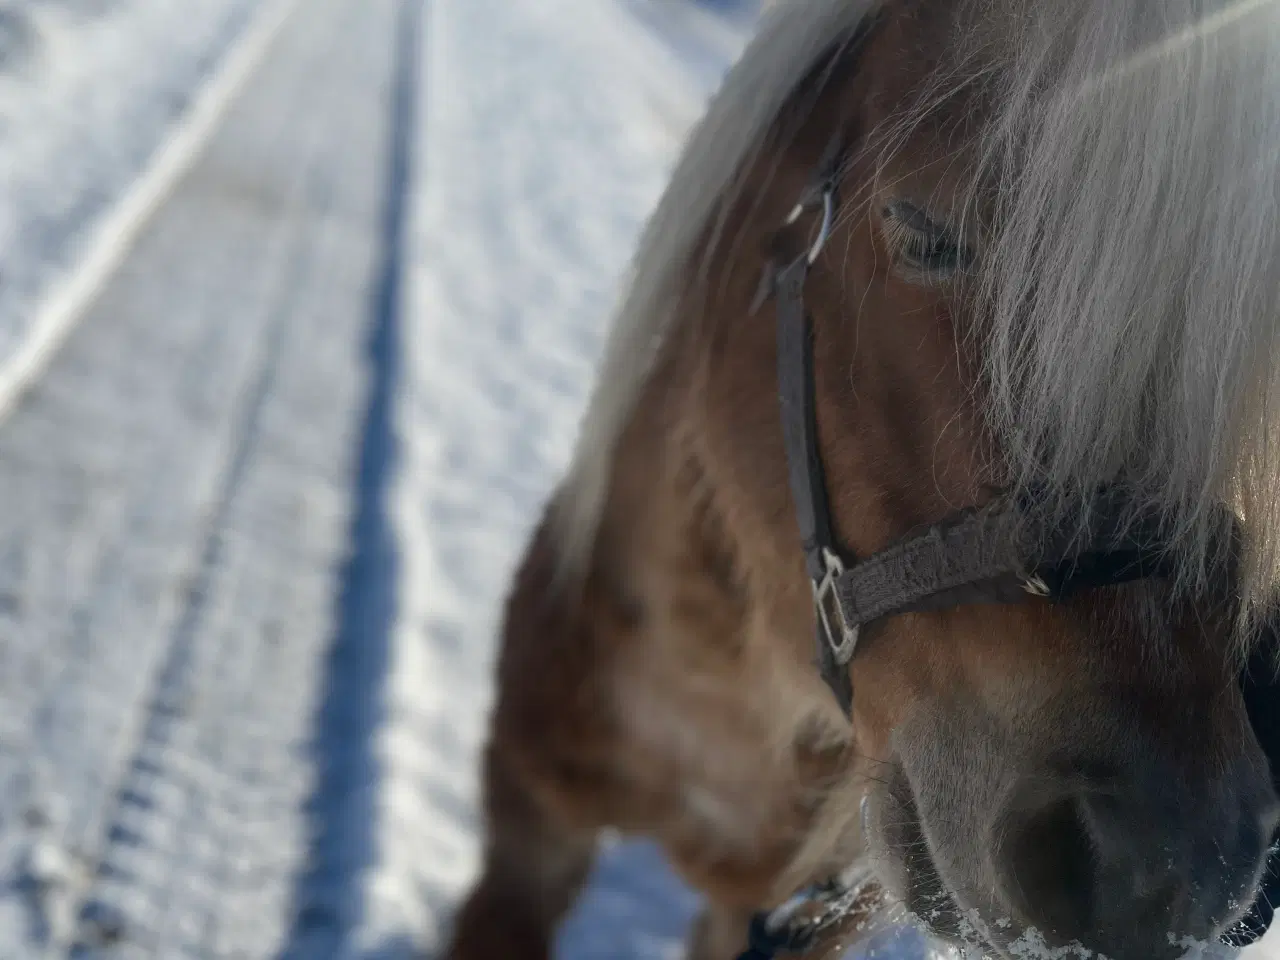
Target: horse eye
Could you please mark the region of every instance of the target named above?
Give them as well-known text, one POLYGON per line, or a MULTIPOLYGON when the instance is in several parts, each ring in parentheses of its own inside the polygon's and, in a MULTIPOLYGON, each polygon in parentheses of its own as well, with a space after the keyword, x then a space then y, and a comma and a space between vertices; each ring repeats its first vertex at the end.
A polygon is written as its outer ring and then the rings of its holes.
POLYGON ((952 231, 932 220, 923 210, 905 201, 894 201, 883 210, 884 222, 900 264, 910 270, 925 273, 933 278, 946 277, 958 271, 968 269, 973 261, 973 254, 952 231))

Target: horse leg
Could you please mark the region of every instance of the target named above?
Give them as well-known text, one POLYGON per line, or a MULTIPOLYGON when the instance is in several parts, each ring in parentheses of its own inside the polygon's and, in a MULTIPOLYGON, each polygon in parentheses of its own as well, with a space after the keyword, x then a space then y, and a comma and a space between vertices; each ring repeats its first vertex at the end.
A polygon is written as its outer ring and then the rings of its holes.
POLYGON ((595 844, 594 833, 573 828, 548 815, 505 766, 504 759, 491 748, 485 759, 486 846, 481 877, 456 919, 453 945, 445 955, 448 960, 543 960, 550 957, 555 928, 571 906, 585 880, 592 863, 595 844))
POLYGON ((626 626, 607 593, 589 585, 582 591, 559 591, 554 580, 555 550, 545 520, 525 554, 506 607, 497 676, 497 693, 483 766, 485 850, 481 877, 458 915, 447 960, 546 960, 558 925, 573 904, 591 866, 599 829, 625 824, 636 804, 645 805, 647 793, 619 774, 625 758, 609 708, 608 646, 626 626))
POLYGON ((735 960, 748 946, 748 931, 752 916, 752 912, 709 902, 696 920, 691 931, 686 954, 687 960, 735 960))

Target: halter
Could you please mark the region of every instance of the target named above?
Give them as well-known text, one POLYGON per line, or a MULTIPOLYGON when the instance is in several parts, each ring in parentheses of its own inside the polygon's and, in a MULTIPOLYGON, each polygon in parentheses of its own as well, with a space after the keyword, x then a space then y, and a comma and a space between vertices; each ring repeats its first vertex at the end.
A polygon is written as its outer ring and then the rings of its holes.
MULTIPOLYGON (((790 485, 814 601, 817 668, 847 717, 851 717, 853 692, 848 670, 864 630, 890 616, 982 603, 1025 603, 1029 596, 1060 603, 1078 591, 1166 575, 1171 571, 1168 545, 1158 515, 1140 515, 1135 522, 1131 502, 1120 487, 1103 488, 1090 500, 1088 531, 1085 535, 1038 520, 1033 496, 1004 494, 985 506, 965 508, 861 560, 838 539, 832 517, 818 439, 812 324, 803 299, 807 277, 830 238, 839 206, 838 183, 845 157, 838 138, 827 150, 814 181, 773 239, 774 252, 751 310, 753 314, 770 298, 776 299, 779 400, 790 485), (790 236, 806 213, 821 212, 816 240, 804 247, 790 236)), ((808 889, 774 911, 756 914, 751 926, 748 950, 738 960, 760 960, 808 951, 822 932, 836 924, 860 895, 862 884, 840 878, 808 889), (813 912, 803 917, 798 907, 809 906, 813 912)), ((1250 717, 1280 787, 1280 681, 1267 674, 1262 646, 1241 681, 1250 717)), ((1253 909, 1223 940, 1241 947, 1260 939, 1271 923, 1271 904, 1280 890, 1280 867, 1273 860, 1253 909)))
POLYGON ((775 255, 785 252, 788 234, 808 211, 822 211, 816 241, 780 268, 770 265, 753 310, 772 296, 777 300, 778 379, 782 426, 791 489, 815 607, 817 666, 847 717, 852 713, 852 690, 848 669, 865 629, 890 616, 982 603, 1025 603, 1028 595, 1059 603, 1082 589, 1108 586, 1167 574, 1171 566, 1159 516, 1149 515, 1131 521, 1132 505, 1120 487, 1104 488, 1090 501, 1088 534, 1039 522, 1031 496, 1003 495, 984 506, 963 509, 861 560, 837 538, 828 498, 816 419, 812 324, 804 303, 804 289, 809 273, 830 238, 838 205, 838 180, 845 154, 837 141, 828 149, 814 183, 774 238, 775 255))

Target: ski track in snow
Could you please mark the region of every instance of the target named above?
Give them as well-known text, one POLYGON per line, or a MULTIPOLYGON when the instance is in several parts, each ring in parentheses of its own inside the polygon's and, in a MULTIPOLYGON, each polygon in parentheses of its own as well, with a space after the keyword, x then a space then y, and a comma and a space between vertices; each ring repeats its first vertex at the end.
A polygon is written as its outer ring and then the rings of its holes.
MULTIPOLYGON (((172 191, 39 381, 0 424, 0 501, 17 507, 0 513, 0 958, 239 958, 407 960, 433 955, 477 864, 476 757, 484 736, 497 622, 509 576, 546 496, 566 463, 614 297, 636 239, 688 129, 750 30, 753 0, 306 0, 304 16, 292 16, 201 156, 172 191)), ((173 115, 156 107, 161 76, 189 85, 256 0, 187 0, 170 7, 137 0, 0 0, 0 149, 13 136, 52 157, 48 190, 75 164, 95 203, 0 208, 0 259, 15 236, 54 237, 30 255, 31 286, 0 287, 0 361, 20 302, 49 267, 60 270, 83 216, 117 195, 173 115), (61 112, 42 134, 31 118, 39 96, 65 94, 94 70, 123 78, 96 118, 127 125, 129 140, 77 155, 61 112), (159 54, 151 66, 129 64, 119 44, 56 80, 20 37, 24 16, 80 51, 94 34, 54 28, 111 9, 99 28, 159 54), (164 48, 179 11, 187 32, 164 48)), ((699 902, 647 843, 609 843, 558 944, 564 960, 674 959, 699 902)), ((924 949, 912 931, 863 948, 863 956, 914 960, 924 949)), ((0 164, 0 198, 21 193, 20 157, 0 164)))
POLYGON ((198 90, 247 26, 263 0, 0 0, 0 264, 0 362, 7 359, 29 333, 36 302, 74 265, 97 222, 148 161, 198 90))
POLYGON ((46 373, 0 430, 0 487, 7 503, 23 505, 0 520, 3 608, 0 641, 0 957, 273 957, 286 942, 297 877, 310 852, 305 812, 315 770, 309 739, 323 688, 339 569, 346 545, 351 479, 366 377, 360 353, 380 251, 391 60, 399 0, 310 0, 307 16, 294 19, 202 158, 175 191, 46 373))

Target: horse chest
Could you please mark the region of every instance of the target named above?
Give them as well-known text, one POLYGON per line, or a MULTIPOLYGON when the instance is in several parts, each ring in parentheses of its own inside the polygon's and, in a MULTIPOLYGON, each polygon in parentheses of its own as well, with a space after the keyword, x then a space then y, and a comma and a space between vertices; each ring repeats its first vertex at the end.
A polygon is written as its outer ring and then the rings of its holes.
POLYGON ((674 675, 655 666, 640 666, 619 684, 615 701, 623 730, 636 756, 643 757, 644 777, 666 801, 662 820, 713 833, 719 842, 743 853, 777 845, 779 835, 793 838, 805 833, 807 825, 795 797, 804 787, 797 780, 795 764, 787 747, 779 749, 780 735, 761 715, 751 709, 735 686, 708 683, 697 675, 674 675))

